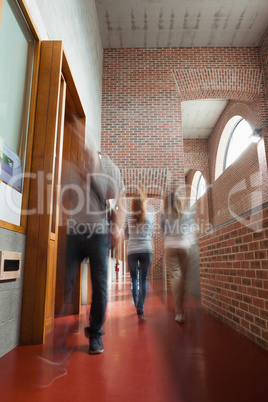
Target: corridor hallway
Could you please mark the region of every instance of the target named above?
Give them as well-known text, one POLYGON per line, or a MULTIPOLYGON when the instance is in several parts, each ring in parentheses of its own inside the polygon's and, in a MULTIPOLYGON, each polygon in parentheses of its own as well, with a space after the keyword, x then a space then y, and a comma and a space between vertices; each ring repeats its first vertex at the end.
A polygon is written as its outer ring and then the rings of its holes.
MULTIPOLYGON (((72 352, 66 361, 67 373, 64 364, 48 362, 40 357, 46 349, 42 345, 17 347, 0 359, 0 402, 55 402, 87 402, 201 402, 263 402, 267 400, 268 354, 253 343, 218 321, 202 309, 199 300, 191 296, 186 299, 186 322, 183 326, 175 322, 171 295, 164 291, 162 281, 149 281, 145 310, 147 317, 147 323, 139 324, 132 302, 129 277, 110 284, 107 316, 104 327, 106 333, 103 338, 104 346, 104 353, 99 355, 88 355, 88 341, 84 336, 83 329, 87 321, 87 310, 80 317, 80 334, 69 334, 67 339, 68 345, 72 347, 72 352)), ((56 327, 59 328, 67 322, 72 323, 73 317, 56 319, 56 327)))

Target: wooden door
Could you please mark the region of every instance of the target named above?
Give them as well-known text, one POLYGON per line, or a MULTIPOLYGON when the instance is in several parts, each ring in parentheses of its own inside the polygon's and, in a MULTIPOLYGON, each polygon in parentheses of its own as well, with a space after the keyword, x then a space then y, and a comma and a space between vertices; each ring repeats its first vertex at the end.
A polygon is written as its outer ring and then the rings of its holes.
MULTIPOLYGON (((58 248, 59 218, 59 201, 65 129, 66 105, 72 113, 77 113, 85 122, 85 116, 62 45, 62 41, 44 41, 41 46, 40 64, 34 135, 31 176, 29 200, 29 209, 30 213, 27 220, 27 225, 22 308, 21 327, 21 344, 33 344, 44 343, 46 333, 53 328, 54 320, 55 297, 58 248)), ((84 129, 81 130, 85 136, 84 129)))

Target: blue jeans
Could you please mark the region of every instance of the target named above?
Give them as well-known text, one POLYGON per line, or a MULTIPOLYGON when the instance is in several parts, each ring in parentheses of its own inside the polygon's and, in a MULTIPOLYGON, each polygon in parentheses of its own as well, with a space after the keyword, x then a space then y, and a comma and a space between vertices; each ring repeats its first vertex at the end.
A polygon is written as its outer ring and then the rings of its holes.
POLYGON ((130 271, 130 274, 132 282, 132 292, 133 300, 137 310, 137 315, 142 315, 144 312, 143 307, 144 309, 144 305, 147 289, 147 277, 149 269, 152 259, 152 253, 147 252, 145 253, 136 253, 128 255, 128 263, 130 271), (137 280, 139 280, 139 291, 137 294, 137 280))
POLYGON ((68 297, 72 297, 76 284, 80 267, 80 265, 84 258, 89 258, 92 284, 92 300, 90 314, 90 326, 85 328, 89 336, 96 336, 104 334, 101 328, 104 322, 107 303, 107 276, 108 254, 108 240, 106 234, 82 235, 76 234, 78 235, 67 235, 66 252, 66 258, 67 268, 69 275, 69 288, 68 297))

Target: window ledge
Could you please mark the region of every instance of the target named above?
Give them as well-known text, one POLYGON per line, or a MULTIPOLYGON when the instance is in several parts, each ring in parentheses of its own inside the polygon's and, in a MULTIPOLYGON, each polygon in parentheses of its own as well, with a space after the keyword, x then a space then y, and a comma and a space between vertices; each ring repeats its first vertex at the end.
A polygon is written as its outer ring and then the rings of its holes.
POLYGON ((24 227, 15 225, 4 221, 0 220, 0 228, 2 228, 16 232, 26 234, 26 229, 24 227))

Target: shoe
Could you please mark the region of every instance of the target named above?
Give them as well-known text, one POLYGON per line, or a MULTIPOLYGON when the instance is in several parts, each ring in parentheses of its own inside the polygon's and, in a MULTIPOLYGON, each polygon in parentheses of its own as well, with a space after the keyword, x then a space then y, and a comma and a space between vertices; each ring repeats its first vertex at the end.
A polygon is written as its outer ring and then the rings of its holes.
POLYGON ((139 321, 141 323, 148 321, 147 320, 144 314, 145 313, 138 315, 139 321))
MULTIPOLYGON (((84 330, 84 334, 87 339, 91 338, 90 337, 90 327, 85 327, 84 330)), ((99 336, 101 336, 105 334, 105 333, 102 329, 99 334, 99 336)), ((95 336, 97 336, 96 334, 95 336)))
POLYGON ((176 321, 179 323, 183 323, 184 322, 184 318, 183 313, 178 313, 177 315, 176 313, 175 320, 176 321))
POLYGON ((90 337, 90 342, 89 353, 92 354, 99 354, 103 352, 104 351, 104 347, 102 341, 102 337, 100 336, 93 336, 95 337, 90 337))

